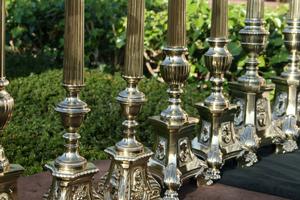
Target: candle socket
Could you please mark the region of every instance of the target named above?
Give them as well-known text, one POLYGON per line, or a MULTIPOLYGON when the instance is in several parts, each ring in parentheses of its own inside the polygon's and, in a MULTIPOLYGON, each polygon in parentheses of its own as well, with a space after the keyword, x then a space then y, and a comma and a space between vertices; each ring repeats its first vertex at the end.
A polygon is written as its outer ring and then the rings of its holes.
POLYGON ((241 39, 241 44, 244 50, 249 55, 245 65, 246 70, 244 74, 238 78, 238 82, 230 82, 229 87, 233 103, 239 106, 236 115, 235 113, 234 124, 235 130, 238 135, 241 144, 245 154, 240 158, 240 164, 247 167, 251 166, 258 161, 256 153, 257 149, 262 145, 266 145, 277 142, 281 137, 282 133, 275 128, 271 118, 271 104, 269 98, 270 93, 274 88, 273 84, 267 84, 264 78, 258 75, 258 68, 259 62, 258 58, 265 48, 267 43, 268 32, 264 26, 264 0, 247 0, 247 17, 245 23, 246 26, 240 31, 241 39))
POLYGON ((273 111, 272 120, 276 122, 277 128, 283 132, 283 137, 280 142, 277 146, 277 153, 285 153, 294 151, 298 149, 297 140, 299 136, 299 126, 300 118, 299 114, 300 112, 299 107, 300 107, 299 103, 300 95, 299 96, 300 88, 300 75, 299 64, 300 58, 298 54, 300 49, 300 18, 299 14, 300 6, 300 2, 296 0, 290 0, 290 10, 288 15, 287 26, 283 31, 285 38, 284 42, 287 49, 290 53, 289 59, 289 63, 281 74, 281 76, 272 78, 273 82, 276 84, 275 97, 275 101, 273 107, 273 111))

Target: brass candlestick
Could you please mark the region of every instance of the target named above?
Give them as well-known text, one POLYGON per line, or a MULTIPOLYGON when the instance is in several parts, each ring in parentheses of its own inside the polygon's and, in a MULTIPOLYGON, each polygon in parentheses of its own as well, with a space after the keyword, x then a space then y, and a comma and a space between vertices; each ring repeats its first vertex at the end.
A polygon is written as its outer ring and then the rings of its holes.
POLYGON ((83 67, 84 65, 84 0, 65 0, 65 36, 64 59, 63 81, 63 85, 67 92, 67 96, 64 101, 60 102, 55 109, 55 110, 61 114, 62 121, 66 132, 63 136, 66 141, 66 152, 60 156, 53 162, 48 163, 45 167, 52 172, 53 180, 49 193, 44 196, 44 199, 53 200, 63 200, 84 199, 88 200, 93 199, 92 194, 92 176, 99 171, 98 170, 93 163, 88 163, 86 159, 79 155, 79 137, 78 130, 82 124, 85 114, 91 110, 87 107, 87 104, 79 99, 79 95, 80 91, 84 85, 83 67))
POLYGON ((212 91, 209 97, 205 99, 204 103, 199 103, 195 105, 199 111, 201 119, 201 131, 193 141, 192 146, 195 153, 200 157, 206 160, 209 168, 198 178, 199 184, 212 184, 214 180, 220 179, 220 169, 226 160, 240 156, 242 152, 242 149, 237 139, 233 124, 234 115, 237 109, 237 105, 230 105, 229 100, 224 97, 222 90, 223 90, 224 74, 231 64, 232 60, 232 57, 226 46, 228 42, 228 30, 227 26, 228 20, 228 0, 212 0, 212 17, 211 34, 208 40, 210 47, 204 56, 205 56, 205 63, 211 74, 212 91))
POLYGON ((299 135, 299 122, 300 118, 299 113, 299 106, 300 79, 299 62, 300 58, 298 53, 300 49, 300 2, 297 0, 290 0, 290 10, 288 15, 287 26, 284 31, 285 39, 285 45, 290 53, 288 66, 286 66, 280 77, 274 77, 272 81, 276 84, 275 97, 275 101, 273 109, 273 120, 276 121, 278 128, 281 129, 284 134, 284 138, 280 142, 277 149, 277 153, 282 153, 291 152, 297 150, 298 146, 296 142, 299 135))
MULTIPOLYGON (((5 76, 5 10, 6 12, 5 5, 5 0, 1 0, 0 2, 1 16, 0 23, 1 23, 0 27, 1 31, 0 46, 0 132, 2 133, 6 125, 7 125, 11 118, 14 105, 14 99, 10 95, 5 89, 5 88, 9 83, 5 76)), ((0 198, 12 200, 17 199, 17 180, 24 170, 20 165, 16 164, 10 164, 5 154, 4 149, 2 145, 0 145, 0 198)))
POLYGON ((266 83, 265 79, 258 74, 258 64, 259 66, 258 56, 262 53, 266 46, 268 33, 264 26, 264 0, 247 0, 247 14, 245 24, 246 24, 245 28, 240 31, 240 34, 242 39, 241 43, 243 48, 248 54, 248 58, 246 62, 246 70, 245 74, 238 78, 238 81, 229 83, 230 91, 233 97, 233 102, 239 106, 239 108, 235 116, 234 122, 235 128, 242 146, 245 151, 245 153, 241 159, 243 165, 247 166, 251 166, 258 161, 256 153, 256 150, 262 145, 273 143, 281 136, 275 130, 271 121, 271 109, 269 97, 269 93, 273 90, 274 86, 266 83))
POLYGON ((105 150, 110 156, 112 160, 109 171, 97 184, 94 193, 94 198, 102 200, 122 200, 137 199, 141 200, 160 199, 160 186, 148 172, 147 163, 153 153, 149 149, 144 147, 141 143, 137 141, 135 135, 138 124, 136 119, 142 107, 146 100, 145 96, 138 88, 138 82, 143 78, 143 64, 144 42, 144 14, 145 0, 128 0, 127 38, 126 47, 125 66, 123 76, 127 83, 127 88, 119 93, 117 100, 120 103, 125 120, 123 123, 123 128, 124 138, 114 146, 110 147, 105 150))
POLYGON ((189 117, 187 113, 182 109, 180 96, 182 93, 182 87, 189 75, 190 69, 189 65, 185 57, 187 51, 185 38, 186 34, 186 0, 169 0, 168 33, 168 37, 167 46, 164 50, 166 56, 165 59, 161 65, 161 74, 163 79, 169 86, 168 92, 170 97, 168 108, 162 112, 160 116, 151 117, 150 120, 154 127, 157 138, 155 149, 156 151, 149 163, 151 173, 166 187, 166 191, 164 199, 177 199, 178 197, 177 191, 181 185, 182 181, 195 176, 202 171, 206 167, 205 163, 197 158, 191 151, 191 140, 193 136, 194 128, 198 121, 196 118, 189 117))

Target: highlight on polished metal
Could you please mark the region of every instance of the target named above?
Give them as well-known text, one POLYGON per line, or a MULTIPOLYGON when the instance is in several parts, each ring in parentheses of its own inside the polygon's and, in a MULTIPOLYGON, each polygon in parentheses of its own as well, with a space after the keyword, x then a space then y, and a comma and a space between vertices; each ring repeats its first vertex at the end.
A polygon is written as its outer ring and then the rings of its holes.
POLYGON ((96 185, 94 192, 94 199, 107 200, 142 200, 161 199, 160 194, 161 190, 160 186, 154 178, 148 172, 147 162, 153 153, 136 139, 135 135, 138 124, 136 119, 142 107, 146 100, 145 96, 138 88, 138 82, 143 78, 143 64, 144 42, 144 24, 145 0, 128 0, 127 38, 126 45, 125 66, 123 72, 123 77, 127 83, 127 88, 119 93, 117 100, 120 104, 125 121, 123 123, 123 130, 124 138, 113 146, 106 149, 105 152, 110 156, 112 161, 108 173, 102 177, 100 181, 96 185))
POLYGON ((299 125, 300 115, 299 117, 300 109, 300 93, 299 95, 300 87, 300 74, 299 65, 300 59, 299 55, 300 45, 300 0, 290 0, 289 2, 290 8, 287 19, 287 26, 284 30, 285 41, 284 42, 286 47, 290 54, 289 59, 289 63, 279 77, 274 77, 272 81, 276 84, 275 97, 275 102, 273 106, 273 119, 276 123, 279 129, 283 132, 284 136, 277 147, 277 153, 283 153, 292 152, 298 149, 297 140, 299 136, 299 125))
POLYGON ((194 139, 192 143, 193 150, 197 156, 207 161, 208 169, 198 176, 198 184, 211 184, 216 180, 221 179, 220 168, 224 165, 225 160, 241 156, 242 152, 243 152, 236 135, 233 122, 234 120, 234 116, 237 110, 237 106, 230 104, 228 99, 224 97, 222 90, 223 90, 224 74, 230 66, 232 61, 232 56, 227 48, 228 38, 228 0, 212 0, 212 12, 211 33, 208 39, 210 47, 204 56, 205 60, 205 64, 211 74, 211 81, 212 85, 211 94, 205 99, 204 103, 197 103, 196 106, 199 112, 201 120, 200 124, 201 128, 200 131, 194 139))
POLYGON ((256 153, 257 149, 262 145, 274 143, 281 137, 281 134, 275 129, 271 120, 271 109, 269 97, 270 93, 275 87, 271 84, 267 84, 265 79, 258 74, 258 68, 259 62, 258 58, 265 48, 267 43, 268 32, 264 26, 264 0, 247 0, 247 14, 245 24, 247 25, 240 31, 241 39, 241 43, 244 50, 248 55, 248 58, 246 62, 246 70, 245 74, 238 78, 238 81, 229 83, 230 91, 233 97, 233 102, 239 106, 234 119, 234 124, 237 135, 238 133, 239 140, 244 150, 244 154, 241 158, 242 165, 247 166, 251 166, 258 161, 256 153))
MULTIPOLYGON (((5 0, 1 0, 0 3, 1 14, 0 17, 0 32, 1 36, 0 41, 0 133, 4 133, 3 132, 6 126, 11 119, 12 114, 14 105, 14 99, 10 95, 5 89, 5 88, 9 83, 5 76, 5 19, 5 15, 6 11, 5 6, 5 0)), ((17 180, 24 171, 23 167, 17 164, 10 164, 5 154, 4 148, 0 144, 0 196, 4 199, 8 199, 13 200, 17 199, 17 180)))
POLYGON ((196 124, 198 123, 198 119, 191 117, 182 109, 180 96, 183 92, 182 87, 189 75, 190 68, 185 56, 187 52, 186 43, 186 0, 169 0, 167 46, 164 48, 165 58, 161 66, 161 74, 164 81, 168 84, 169 106, 158 116, 151 117, 150 120, 154 128, 157 138, 155 146, 155 153, 149 163, 149 167, 151 172, 166 189, 164 199, 178 199, 177 191, 180 187, 183 181, 195 176, 206 168, 206 164, 195 156, 191 150, 191 142, 196 124))
POLYGON ((63 125, 66 131, 64 135, 66 151, 53 162, 48 163, 45 167, 52 173, 52 184, 48 194, 44 194, 44 199, 51 200, 67 200, 82 199, 89 200, 93 199, 92 194, 92 176, 99 171, 92 163, 90 163, 78 153, 80 135, 77 133, 84 119, 85 114, 90 111, 86 103, 79 99, 79 95, 80 91, 84 85, 83 66, 84 68, 84 0, 65 0, 65 29, 64 52, 63 85, 66 90, 67 94, 66 98, 58 104, 55 110, 60 113, 63 125))

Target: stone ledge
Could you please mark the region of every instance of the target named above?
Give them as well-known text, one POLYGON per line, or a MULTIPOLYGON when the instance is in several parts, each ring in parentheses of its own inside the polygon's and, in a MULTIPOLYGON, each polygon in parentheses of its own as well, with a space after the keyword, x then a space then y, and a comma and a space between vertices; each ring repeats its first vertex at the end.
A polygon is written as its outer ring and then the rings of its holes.
MULTIPOLYGON (((284 200, 284 198, 269 195, 255 192, 233 187, 220 184, 216 184, 212 186, 208 186, 196 188, 195 184, 190 183, 186 183, 180 190, 180 199, 189 200, 284 200)), ((51 183, 51 176, 49 172, 43 172, 31 176, 25 177, 20 177, 18 184, 18 200, 41 200, 43 195, 48 189, 51 183)), ((107 171, 109 167, 110 161, 96 161, 95 164, 99 169, 99 173, 95 177, 95 181, 99 180, 102 175, 107 171)))

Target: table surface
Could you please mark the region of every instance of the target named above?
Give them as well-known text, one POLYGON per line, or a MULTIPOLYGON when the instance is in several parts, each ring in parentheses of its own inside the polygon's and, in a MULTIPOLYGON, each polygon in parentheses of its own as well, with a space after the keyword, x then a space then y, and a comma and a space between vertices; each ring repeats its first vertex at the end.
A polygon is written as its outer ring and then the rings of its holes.
MULTIPOLYGON (((182 186, 179 193, 179 199, 191 200, 195 199, 196 200, 284 200, 284 198, 269 195, 255 192, 233 187, 220 184, 215 184, 212 186, 202 186, 197 188, 195 184, 190 182, 182 186)), ((51 182, 51 176, 49 172, 45 172, 29 176, 20 178, 18 184, 18 198, 21 200, 38 200, 42 199, 43 194, 49 189, 51 182)), ((109 167, 110 161, 96 161, 95 164, 100 169, 99 173, 95 177, 95 181, 99 180, 100 177, 106 172, 109 167)))

